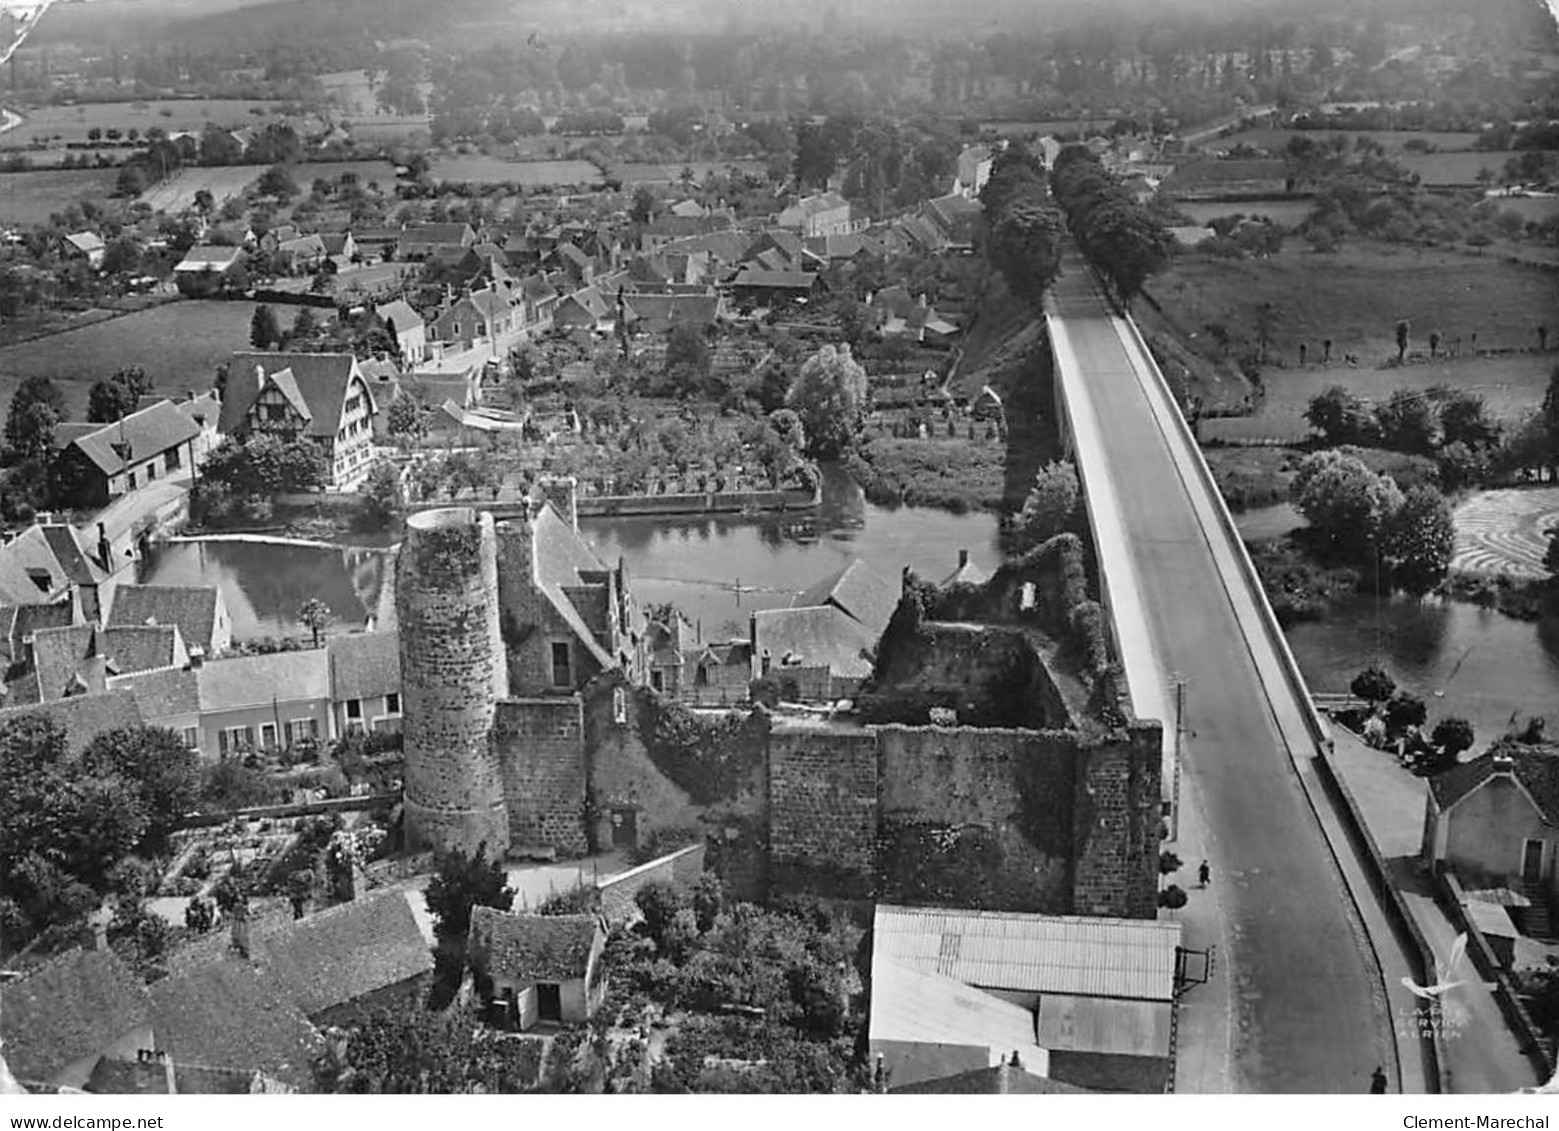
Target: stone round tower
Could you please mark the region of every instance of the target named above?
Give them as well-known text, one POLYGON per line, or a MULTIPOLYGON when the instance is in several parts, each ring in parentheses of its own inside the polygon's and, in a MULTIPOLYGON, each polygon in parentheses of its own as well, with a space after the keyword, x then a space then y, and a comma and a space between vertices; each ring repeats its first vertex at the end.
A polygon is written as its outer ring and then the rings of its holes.
POLYGON ((490 738, 497 704, 507 689, 506 657, 499 626, 496 539, 492 515, 469 508, 444 508, 411 515, 397 560, 395 602, 398 622, 403 704, 404 803, 410 847, 472 851, 485 841, 489 857, 500 857, 509 846, 509 829, 500 764, 490 738))

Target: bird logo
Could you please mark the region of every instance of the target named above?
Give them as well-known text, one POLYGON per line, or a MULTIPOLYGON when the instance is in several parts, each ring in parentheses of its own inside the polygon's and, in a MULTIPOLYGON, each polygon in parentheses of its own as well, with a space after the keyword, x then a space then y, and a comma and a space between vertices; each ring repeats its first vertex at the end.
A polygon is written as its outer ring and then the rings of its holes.
MULTIPOLYGON (((1437 962, 1435 985, 1422 986, 1409 977, 1401 977, 1402 984, 1415 995, 1431 1002, 1438 1002, 1452 990, 1462 986, 1472 984, 1468 979, 1458 979, 1457 975, 1466 958, 1467 936, 1465 932, 1458 935, 1453 943, 1447 961, 1437 962)), ((1494 989, 1493 983, 1478 983, 1485 988, 1494 989)))

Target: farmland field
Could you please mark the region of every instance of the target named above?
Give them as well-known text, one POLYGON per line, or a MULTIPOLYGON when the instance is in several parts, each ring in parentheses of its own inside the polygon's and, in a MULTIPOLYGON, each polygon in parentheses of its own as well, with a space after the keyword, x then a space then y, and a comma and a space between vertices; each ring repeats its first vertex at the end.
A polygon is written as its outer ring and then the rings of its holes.
POLYGON ((382 190, 391 193, 396 178, 394 165, 387 161, 376 160, 316 162, 299 165, 293 171, 294 178, 302 189, 307 190, 314 180, 321 178, 333 180, 347 173, 355 173, 363 186, 377 182, 382 190))
POLYGON ((485 183, 517 183, 533 187, 601 184, 603 179, 601 171, 589 161, 537 161, 515 162, 478 155, 440 157, 429 174, 434 181, 485 183))
MULTIPOLYGON (((254 309, 254 303, 177 300, 137 313, 0 349, 0 404, 7 404, 19 383, 28 376, 44 376, 56 381, 67 399, 67 418, 83 419, 90 385, 124 366, 141 365, 153 379, 155 391, 205 390, 211 386, 217 365, 227 360, 233 351, 248 348, 249 325, 254 309)), ((285 319, 289 313, 285 308, 279 315, 285 319)))
POLYGON ((743 173, 761 174, 765 167, 763 162, 750 160, 734 160, 730 161, 699 161, 687 163, 655 164, 627 162, 616 165, 614 171, 622 176, 625 187, 631 188, 636 185, 672 184, 680 180, 684 168, 692 168, 695 178, 702 179, 714 174, 723 174, 732 167, 743 173))
POLYGON ((1469 149, 1478 135, 1471 133, 1389 130, 1346 131, 1342 130, 1299 130, 1277 127, 1254 127, 1208 142, 1208 148, 1229 149, 1242 144, 1275 152, 1281 151, 1293 136, 1308 136, 1324 144, 1334 133, 1347 138, 1351 147, 1355 138, 1367 136, 1385 146, 1389 156, 1402 153, 1405 144, 1415 139, 1433 145, 1438 151, 1463 151, 1469 149))
POLYGON ((265 167, 257 165, 189 167, 181 169, 172 176, 147 190, 139 198, 140 202, 150 205, 154 211, 174 213, 193 207, 197 191, 208 189, 218 206, 231 197, 239 195, 265 172, 265 167))
POLYGON ((1559 196, 1547 196, 1543 197, 1514 197, 1494 198, 1493 202, 1501 212, 1513 212, 1527 222, 1537 223, 1559 214, 1559 196))
POLYGON ((1552 321, 1559 298, 1559 281, 1552 275, 1490 258, 1382 247, 1346 247, 1335 256, 1291 248, 1269 259, 1233 261, 1186 255, 1148 288, 1183 341, 1212 357, 1207 326, 1221 323, 1234 341, 1231 354, 1253 347, 1255 309, 1265 301, 1278 310, 1263 376, 1266 397, 1259 414, 1237 431, 1277 439, 1296 426, 1311 397, 1338 382, 1367 398, 1384 398, 1396 387, 1425 388, 1442 383, 1478 390, 1497 414, 1509 420, 1540 402, 1555 356, 1527 352, 1537 345, 1535 327, 1552 321), (1438 329, 1445 343, 1462 336, 1464 353, 1457 360, 1417 358, 1404 367, 1380 368, 1395 355, 1394 328, 1400 318, 1410 322, 1410 353, 1427 354, 1428 332, 1438 329), (1333 364, 1328 368, 1318 364, 1323 339, 1333 340, 1333 364), (1477 331, 1479 351, 1506 351, 1497 356, 1470 356, 1470 334, 1477 331), (1308 343, 1307 366, 1298 368, 1298 343, 1308 343), (1348 353, 1358 356, 1356 368, 1343 362, 1348 353))
POLYGON ((144 134, 150 128, 159 127, 165 130, 200 130, 209 122, 236 127, 264 122, 280 104, 276 102, 209 99, 124 102, 43 107, 24 112, 25 120, 14 129, 0 135, 0 146, 23 147, 35 142, 86 142, 91 128, 128 130, 134 127, 144 134), (250 113, 256 107, 261 113, 250 113))
POLYGON ((1441 153, 1425 155, 1403 155, 1394 159, 1405 169, 1418 175, 1424 185, 1475 185, 1480 169, 1486 168, 1497 178, 1509 159, 1519 154, 1509 151, 1487 151, 1489 152, 1441 153))
POLYGON ((108 198, 115 189, 118 169, 103 169, 41 170, 29 172, 0 174, 0 223, 11 225, 46 224, 51 214, 62 210, 72 203, 88 198, 102 200, 108 198))

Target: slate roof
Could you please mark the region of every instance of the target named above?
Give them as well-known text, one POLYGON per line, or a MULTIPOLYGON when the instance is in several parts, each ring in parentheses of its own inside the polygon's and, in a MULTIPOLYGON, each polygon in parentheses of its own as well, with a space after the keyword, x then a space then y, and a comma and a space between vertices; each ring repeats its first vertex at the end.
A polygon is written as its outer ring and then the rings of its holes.
MULTIPOLYGON (((310 420, 308 435, 334 439, 339 428, 348 386, 356 369, 354 356, 349 353, 261 353, 241 351, 235 353, 222 406, 220 428, 224 435, 238 430, 262 389, 256 371, 257 366, 273 377, 283 371, 287 372, 291 387, 306 404, 310 420)), ((370 404, 375 405, 369 390, 370 404)))
POLYGON ((581 574, 607 572, 605 567, 576 530, 549 503, 541 507, 531 523, 534 541, 532 558, 536 584, 603 667, 611 668, 615 661, 596 639, 565 592, 565 588, 589 584, 581 574))
POLYGON ((277 252, 297 255, 313 255, 324 256, 326 252, 326 247, 322 238, 316 234, 310 234, 283 241, 278 245, 277 252))
POLYGON ((136 698, 129 691, 113 689, 105 692, 73 696, 47 703, 11 707, 0 710, 0 726, 24 715, 39 714, 49 717, 65 730, 68 749, 77 755, 99 735, 117 729, 142 725, 144 720, 136 698))
MULTIPOLYGON (((347 242, 352 237, 350 232, 333 232, 331 233, 322 233, 320 237, 325 253, 332 256, 344 255, 347 242)), ((354 246, 356 241, 353 239, 354 246)))
MULTIPOLYGON (((78 552, 90 562, 89 545, 81 534, 62 524, 32 525, 24 530, 10 543, 0 548, 0 602, 9 605, 26 605, 48 603, 66 587, 77 569, 76 553, 69 553, 63 562, 60 555, 68 542, 74 542, 78 552)), ((93 578, 98 582, 108 575, 98 568, 93 578)))
POLYGON ((158 455, 188 442, 199 435, 199 427, 171 401, 163 400, 151 407, 132 413, 116 423, 99 425, 91 432, 75 435, 68 443, 79 450, 106 475, 118 474, 130 466, 158 455))
POLYGON ((74 611, 69 603, 47 605, 0 606, 0 651, 6 664, 21 662, 25 657, 25 638, 43 628, 64 627, 73 623, 74 611))
MULTIPOLYGON (((200 708, 198 680, 194 670, 173 668, 167 670, 144 672, 109 678, 109 694, 117 692, 132 696, 144 720, 151 725, 171 725, 171 721, 198 715, 200 708)), ((63 701, 72 704, 80 699, 63 701)))
POLYGON ((625 295, 625 302, 632 315, 637 317, 643 328, 655 332, 660 332, 678 324, 686 324, 702 328, 715 322, 718 318, 720 301, 718 295, 642 294, 625 295))
POLYGON ((1160 1001, 1173 999, 1176 954, 1181 928, 1178 922, 891 906, 881 903, 876 907, 873 932, 873 962, 890 961, 988 989, 1160 1001))
POLYGON ((754 645, 759 654, 767 653, 772 663, 771 674, 782 675, 785 666, 827 667, 834 675, 846 678, 866 678, 874 666, 869 655, 876 647, 880 633, 874 632, 833 606, 761 610, 753 614, 754 645))
POLYGON ((63 698, 72 691, 99 692, 105 691, 106 669, 102 655, 95 648, 97 632, 95 626, 88 624, 40 630, 34 634, 33 665, 39 702, 46 702, 63 698))
POLYGON ((215 712, 270 705, 273 701, 283 703, 311 700, 328 700, 330 691, 327 653, 323 648, 235 657, 211 661, 196 669, 201 711, 215 712))
POLYGON ((323 1042, 316 1030, 273 981, 239 958, 226 958, 171 975, 151 987, 153 1024, 158 1047, 180 1062, 215 1064, 234 1069, 261 1071, 301 1090, 312 1090, 312 1061, 323 1049, 323 1042))
POLYGON ((377 697, 400 692, 401 680, 398 633, 391 631, 334 636, 328 640, 326 650, 329 660, 332 699, 336 701, 377 697))
POLYGON ((405 897, 396 890, 344 903, 297 920, 283 920, 253 935, 253 956, 300 1011, 308 1017, 433 971, 433 957, 405 897))
POLYGON ((533 303, 543 302, 558 297, 558 292, 544 276, 533 274, 523 277, 520 282, 521 290, 525 299, 533 303))
POLYGON ((144 982, 111 951, 74 949, 54 958, 22 979, 0 986, 0 1034, 8 1063, 19 1080, 45 1081, 72 1063, 149 1024, 153 1007, 144 982))
POLYGON ((562 982, 586 977, 589 956, 601 923, 594 915, 548 916, 504 913, 483 905, 473 909, 471 921, 471 950, 483 956, 489 974, 522 982, 541 980, 562 982))
POLYGON ((105 661, 107 674, 123 675, 169 668, 181 661, 179 645, 181 641, 176 625, 155 625, 151 626, 126 626, 104 629, 98 635, 97 646, 105 661))
POLYGON ((666 254, 691 254, 707 253, 715 259, 725 263, 736 263, 743 258, 754 243, 754 237, 747 233, 732 230, 702 234, 673 241, 663 246, 660 250, 666 254))
POLYGON ((901 596, 900 589, 874 571, 862 559, 853 559, 840 571, 815 583, 793 601, 792 608, 802 608, 832 605, 869 629, 880 633, 897 607, 901 596))
POLYGON ((216 586, 136 585, 122 584, 115 588, 107 623, 109 627, 156 625, 176 625, 187 647, 198 646, 211 654, 221 594, 216 586))
POLYGON ((612 308, 596 286, 592 285, 581 289, 564 298, 555 310, 553 318, 567 320, 571 315, 571 311, 576 308, 582 311, 589 319, 600 320, 608 317, 612 308))
POLYGON ((436 244, 454 243, 468 245, 475 241, 475 233, 468 223, 461 222, 427 222, 407 226, 400 236, 403 241, 436 244))
POLYGON ((239 263, 244 249, 235 246, 198 245, 191 248, 175 268, 175 272, 203 272, 209 270, 215 272, 224 271, 239 263))
POLYGON ((1544 823, 1559 827, 1559 747, 1552 745, 1529 745, 1503 738, 1480 757, 1453 767, 1430 779, 1430 788, 1437 805, 1442 813, 1500 773, 1512 774, 1536 803, 1544 823), (1509 759, 1509 765, 1496 765, 1496 758, 1509 759))

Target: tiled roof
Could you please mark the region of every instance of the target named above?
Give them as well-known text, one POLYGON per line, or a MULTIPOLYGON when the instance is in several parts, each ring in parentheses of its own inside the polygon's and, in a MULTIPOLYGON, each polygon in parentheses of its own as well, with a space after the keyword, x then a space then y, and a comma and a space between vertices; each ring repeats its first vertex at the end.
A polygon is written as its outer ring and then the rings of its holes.
POLYGON ((286 920, 253 935, 253 955, 299 1010, 309 1016, 431 972, 434 960, 406 898, 396 890, 344 903, 298 920, 286 920))
POLYGON ((332 698, 337 701, 383 696, 400 691, 401 682, 398 633, 391 631, 334 636, 328 640, 326 650, 329 658, 332 698))
POLYGON ((427 222, 408 225, 401 235, 402 240, 426 243, 468 243, 474 240, 474 233, 470 226, 463 222, 427 222))
POLYGON ((195 670, 176 668, 163 671, 142 672, 108 679, 109 691, 130 694, 138 706, 142 717, 151 725, 171 725, 171 721, 185 719, 199 713, 200 705, 198 682, 195 670))
MULTIPOLYGON (((70 528, 57 524, 59 531, 70 531, 63 535, 50 533, 54 526, 36 525, 27 528, 12 541, 0 549, 0 601, 9 605, 25 605, 49 602, 50 597, 58 595, 69 582, 76 564, 61 561, 58 550, 62 536, 74 540, 84 554, 88 551, 82 535, 70 528)), ((99 572, 98 579, 107 576, 99 572)))
POLYGON ((122 584, 115 589, 107 623, 111 627, 137 625, 177 625, 187 647, 199 646, 211 654, 221 595, 217 586, 133 585, 122 584))
POLYGON ((526 301, 541 302, 557 297, 557 292, 550 282, 542 275, 526 275, 521 281, 521 288, 526 301))
POLYGON ((330 693, 328 656, 324 648, 236 657, 211 661, 196 669, 201 711, 221 711, 269 705, 273 702, 327 701, 330 693))
POLYGON ((0 607, 0 647, 4 647, 4 655, 7 662, 21 662, 25 656, 25 639, 41 629, 69 626, 74 620, 74 609, 67 603, 48 605, 28 605, 0 607))
POLYGON ((1134 920, 877 905, 874 924, 874 962, 883 959, 955 979, 968 985, 991 989, 1165 1001, 1173 998, 1176 950, 1180 941, 1180 923, 1171 921, 1134 920))
POLYGON ((702 328, 715 322, 718 318, 720 301, 717 295, 635 294, 624 297, 628 308, 650 330, 659 331, 678 324, 685 324, 702 328))
POLYGON ((104 1049, 107 1045, 148 1024, 151 1017, 151 1002, 144 982, 111 951, 76 949, 56 957, 23 979, 0 986, 0 1034, 8 1063, 19 1079, 45 1081, 72 1063, 104 1049))
POLYGON ((901 595, 898 588, 873 570, 862 559, 852 559, 839 573, 823 579, 806 590, 793 601, 793 608, 801 608, 833 605, 874 632, 880 633, 896 609, 901 595))
MULTIPOLYGON (((245 351, 234 353, 219 427, 224 434, 233 432, 239 427, 260 393, 261 387, 255 368, 262 367, 268 375, 287 369, 299 394, 306 403, 311 418, 308 433, 315 437, 334 438, 338 430, 349 384, 356 370, 355 357, 348 353, 260 353, 245 351)), ((371 389, 368 394, 373 405, 371 389)))
POLYGON ((1477 759, 1454 766, 1430 779, 1430 789, 1442 813, 1500 773, 1510 773, 1534 800, 1545 823, 1559 826, 1559 748, 1552 745, 1527 745, 1511 739, 1502 739, 1477 759))
POLYGON ((1090 1090, 1003 1064, 995 1067, 976 1070, 888 1089, 890 1094, 987 1095, 1030 1094, 1090 1094, 1090 1090))
POLYGON ((583 584, 582 573, 605 572, 605 568, 580 535, 549 503, 541 507, 531 523, 534 538, 533 557, 536 583, 556 609, 572 627, 582 644, 591 650, 597 661, 609 669, 615 662, 595 638, 563 589, 583 584))
POLYGON ((816 283, 816 276, 809 272, 768 270, 744 267, 738 273, 731 283, 738 287, 755 287, 771 289, 802 290, 810 291, 816 283))
POLYGON ((36 674, 39 699, 44 702, 60 699, 71 693, 104 691, 106 674, 102 657, 95 648, 97 631, 94 625, 73 625, 67 627, 40 630, 34 634, 33 663, 36 674))
POLYGON ((259 1070, 303 1091, 311 1088, 313 1059, 324 1049, 319 1034, 276 984, 242 959, 225 958, 167 977, 152 986, 153 1020, 157 1044, 178 1062, 217 1064, 230 1069, 259 1070))
POLYGON ((470 950, 483 956, 490 973, 522 982, 530 980, 565 981, 586 977, 590 952, 600 926, 598 918, 590 915, 548 916, 504 913, 482 905, 472 910, 470 950))
POLYGON ((310 234, 283 241, 278 246, 278 252, 300 255, 326 255, 326 247, 323 238, 316 234, 310 234))
POLYGON ((182 661, 179 652, 179 629, 173 625, 125 626, 104 629, 99 633, 98 646, 107 666, 106 671, 110 674, 123 675, 169 668, 182 661))
POLYGON ((94 585, 106 577, 105 571, 85 552, 80 535, 65 525, 49 525, 42 528, 43 537, 70 581, 79 585, 94 585))
POLYGON ((732 231, 713 232, 672 241, 663 246, 661 250, 667 254, 690 254, 706 253, 725 263, 737 263, 747 252, 755 240, 750 234, 732 230, 732 231))
POLYGON ((834 675, 847 678, 865 678, 872 670, 870 654, 877 644, 878 635, 833 606, 761 610, 754 614, 754 645, 759 654, 768 654, 773 675, 782 676, 786 666, 827 667, 834 675))
POLYGON ((214 1068, 154 1059, 143 1061, 110 1058, 106 1056, 98 1061, 84 1090, 93 1094, 131 1094, 154 1095, 170 1094, 170 1080, 178 1095, 248 1095, 259 1089, 260 1083, 254 1070, 214 1068))
POLYGON ((74 437, 70 442, 107 475, 117 474, 131 465, 149 459, 198 437, 199 430, 192 420, 169 400, 163 400, 157 404, 129 415, 117 423, 100 425, 94 431, 74 437))
POLYGON ((104 692, 73 696, 48 703, 13 707, 0 710, 0 726, 27 714, 41 714, 55 721, 65 730, 68 748, 74 753, 79 753, 99 735, 112 730, 143 725, 143 717, 136 699, 129 691, 115 689, 104 692))

